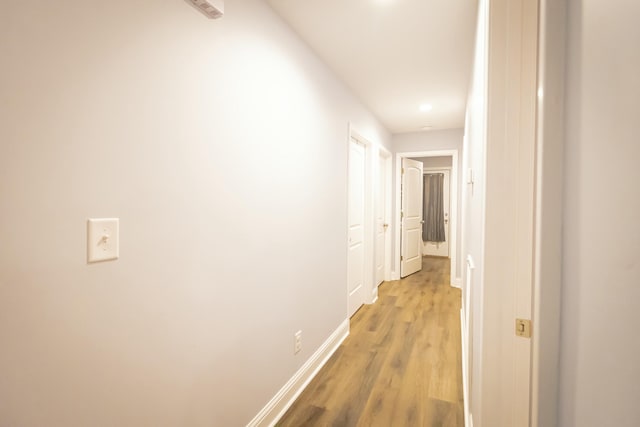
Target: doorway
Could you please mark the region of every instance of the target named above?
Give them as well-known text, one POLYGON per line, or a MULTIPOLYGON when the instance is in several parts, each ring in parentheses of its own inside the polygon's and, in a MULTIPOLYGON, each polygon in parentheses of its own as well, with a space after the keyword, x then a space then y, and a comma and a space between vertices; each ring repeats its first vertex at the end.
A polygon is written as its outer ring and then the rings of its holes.
POLYGON ((353 128, 350 123, 349 129, 348 150, 347 241, 347 313, 349 318, 364 304, 372 304, 378 299, 378 286, 384 281, 392 279, 392 230, 390 226, 393 211, 392 206, 392 154, 385 147, 370 142, 353 128))
MULTIPOLYGON (((432 240, 426 240, 423 234, 423 255, 445 257, 450 257, 450 226, 449 222, 450 214, 450 169, 436 169, 424 166, 429 163, 423 162, 423 175, 425 179, 425 186, 423 203, 425 210, 432 202, 429 201, 430 196, 434 197, 435 195, 427 189, 429 181, 437 179, 441 181, 441 191, 439 195, 441 197, 442 209, 443 214, 441 219, 444 233, 443 241, 440 237, 432 240)), ((428 220, 425 226, 429 225, 428 220)), ((447 159, 451 160, 451 156, 447 159)), ((425 217, 429 216, 425 214, 425 217)))
POLYGON ((459 205, 458 201, 459 169, 458 165, 459 153, 457 149, 450 150, 438 150, 396 153, 395 176, 395 211, 394 244, 394 279, 399 279, 401 275, 402 235, 402 164, 405 159, 418 159, 428 164, 427 170, 444 169, 449 171, 449 218, 447 223, 449 232, 448 239, 449 243, 448 252, 451 260, 450 273, 450 285, 460 287, 462 274, 458 270, 459 251, 458 232, 459 205), (449 164, 435 163, 444 161, 448 159, 449 164))

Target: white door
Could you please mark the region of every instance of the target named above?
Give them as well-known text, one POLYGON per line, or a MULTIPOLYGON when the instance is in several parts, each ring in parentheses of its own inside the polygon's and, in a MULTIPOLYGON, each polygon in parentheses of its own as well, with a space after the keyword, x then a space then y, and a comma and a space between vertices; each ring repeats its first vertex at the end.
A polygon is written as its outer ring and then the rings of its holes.
POLYGON ((421 162, 409 159, 403 159, 402 165, 402 188, 401 195, 402 199, 401 222, 401 277, 405 277, 422 269, 422 200, 423 178, 423 166, 421 162))
POLYGON ((385 255, 385 251, 386 233, 388 229, 388 225, 385 214, 386 202, 386 188, 387 166, 387 159, 379 155, 378 177, 376 186, 375 227, 376 232, 375 239, 375 280, 376 286, 384 281, 385 266, 386 262, 385 255))
POLYGON ((348 294, 348 317, 352 316, 364 303, 364 237, 365 205, 365 146, 352 138, 349 145, 348 172, 348 268, 347 274, 348 294))
POLYGON ((449 230, 450 194, 450 170, 431 170, 423 172, 426 174, 444 174, 443 193, 444 221, 445 223, 445 242, 423 242, 423 254, 433 256, 449 257, 450 254, 449 249, 449 230))

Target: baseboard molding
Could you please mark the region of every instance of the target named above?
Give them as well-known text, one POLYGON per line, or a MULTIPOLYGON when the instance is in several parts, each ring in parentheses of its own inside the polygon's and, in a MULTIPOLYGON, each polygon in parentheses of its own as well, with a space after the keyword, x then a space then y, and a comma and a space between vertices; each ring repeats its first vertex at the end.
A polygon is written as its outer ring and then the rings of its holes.
POLYGON ((377 302, 378 298, 378 291, 376 286, 375 292, 372 294, 372 298, 370 303, 368 304, 375 304, 377 302))
POLYGON ((469 377, 467 370, 468 370, 468 366, 466 362, 468 360, 467 335, 468 332, 465 326, 465 318, 464 307, 460 309, 461 333, 462 364, 463 401, 463 406, 465 425, 466 427, 472 426, 472 422, 469 405, 469 385, 468 381, 469 377))
POLYGON ((247 425, 247 427, 272 427, 284 414, 337 349, 344 340, 349 334, 349 319, 345 319, 340 325, 320 347, 304 364, 252 420, 247 425))
POLYGON ((451 286, 457 288, 461 289, 461 285, 462 279, 459 277, 457 277, 451 280, 451 286))

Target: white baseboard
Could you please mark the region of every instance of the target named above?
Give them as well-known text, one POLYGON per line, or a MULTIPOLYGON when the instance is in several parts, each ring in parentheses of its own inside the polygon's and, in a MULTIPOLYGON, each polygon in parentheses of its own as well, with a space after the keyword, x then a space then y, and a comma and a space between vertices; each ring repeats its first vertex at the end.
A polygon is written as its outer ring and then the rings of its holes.
POLYGON ((459 277, 457 277, 451 280, 451 286, 456 288, 460 288, 461 290, 461 285, 462 279, 459 277))
POLYGON ((465 318, 464 307, 460 309, 461 332, 462 365, 463 400, 463 405, 465 426, 469 427, 473 425, 470 412, 469 403, 469 386, 468 382, 469 376, 467 363, 466 363, 468 355, 467 340, 467 333, 465 325, 465 318))
POLYGON ((372 294, 372 298, 370 303, 368 304, 375 304, 377 302, 378 298, 378 290, 376 285, 375 291, 372 294))
POLYGON ((349 319, 345 319, 340 325, 320 347, 304 364, 252 420, 247 425, 247 427, 272 427, 280 419, 310 382, 333 354, 344 340, 349 334, 349 319))

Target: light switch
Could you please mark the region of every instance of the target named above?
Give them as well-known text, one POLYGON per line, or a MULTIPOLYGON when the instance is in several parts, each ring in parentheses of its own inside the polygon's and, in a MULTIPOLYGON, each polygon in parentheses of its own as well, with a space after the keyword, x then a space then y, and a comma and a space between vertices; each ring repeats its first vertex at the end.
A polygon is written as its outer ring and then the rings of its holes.
POLYGON ((87 260, 89 263, 103 261, 119 259, 119 218, 101 218, 99 219, 89 219, 87 225, 87 260))

